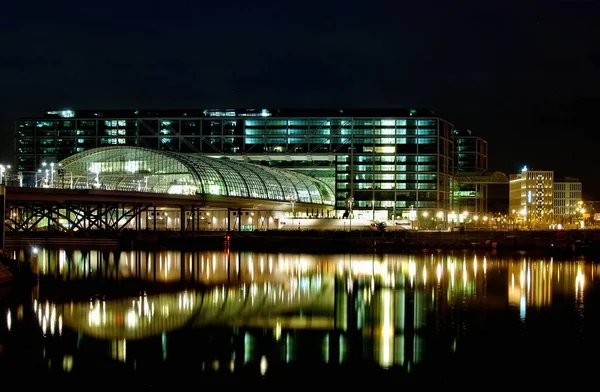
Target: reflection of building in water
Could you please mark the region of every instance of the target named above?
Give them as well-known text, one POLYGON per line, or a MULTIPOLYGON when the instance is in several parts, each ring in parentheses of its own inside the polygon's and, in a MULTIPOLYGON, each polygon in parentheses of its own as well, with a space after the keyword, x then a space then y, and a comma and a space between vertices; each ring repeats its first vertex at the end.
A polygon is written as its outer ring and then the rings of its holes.
MULTIPOLYGON (((159 360, 187 355, 193 349, 208 369, 236 369, 254 364, 266 372, 275 364, 307 360, 311 363, 350 363, 357 360, 373 360, 383 367, 416 365, 423 360, 433 335, 443 329, 457 335, 468 328, 467 309, 484 304, 486 308, 503 309, 508 303, 525 311, 528 306, 549 306, 562 293, 567 299, 576 296, 582 304, 585 283, 598 274, 598 267, 574 263, 555 263, 547 261, 507 262, 469 254, 449 255, 440 253, 416 255, 316 255, 207 252, 124 252, 117 254, 89 253, 87 262, 82 261, 83 254, 40 251, 39 260, 47 260, 46 274, 74 280, 85 275, 73 275, 73 271, 95 271, 103 276, 134 277, 178 282, 182 277, 211 285, 206 291, 190 291, 112 300, 94 299, 90 302, 57 304, 39 298, 34 304, 38 321, 46 337, 73 334, 73 329, 81 336, 106 345, 104 353, 116 360, 141 365, 142 345, 152 344, 159 360), (195 328, 188 335, 184 326, 195 328)), ((454 342, 444 340, 443 344, 450 350, 454 342)))
POLYGON ((554 273, 554 267, 553 262, 523 260, 520 262, 508 262, 508 295, 509 305, 519 309, 521 317, 525 317, 527 308, 532 306, 538 308, 550 306, 552 303, 552 281, 554 273))
MULTIPOLYGON (((90 277, 99 277, 111 279, 133 279, 158 282, 192 282, 204 284, 219 284, 235 282, 279 281, 284 283, 289 275, 296 276, 309 271, 325 273, 333 269, 333 262, 323 261, 318 255, 272 254, 241 252, 207 251, 203 252, 163 251, 130 251, 116 252, 88 251, 67 251, 63 249, 40 249, 33 255, 34 267, 41 276, 53 277, 64 280, 86 279, 90 277)), ((27 259, 22 253, 20 259, 27 259)))
POLYGON ((525 259, 521 262, 508 262, 508 283, 509 305, 519 309, 521 318, 525 318, 527 309, 531 307, 539 308, 551 306, 556 297, 578 299, 583 296, 585 285, 586 275, 598 276, 600 272, 596 266, 586 265, 582 262, 555 262, 551 259, 547 261, 541 260, 533 261, 525 259))
MULTIPOLYGON (((259 337, 251 331, 269 329, 286 362, 297 360, 308 348, 298 339, 309 339, 307 334, 320 334, 321 359, 326 362, 344 363, 366 355, 385 367, 420 363, 425 349, 423 333, 434 324, 436 303, 453 303, 481 295, 487 261, 438 255, 422 260, 414 256, 383 256, 363 255, 320 256, 239 254, 240 279, 233 285, 217 285, 205 292, 193 290, 171 294, 145 295, 135 298, 110 300, 94 299, 89 302, 57 305, 44 301, 34 304, 45 334, 53 324, 55 330, 68 328, 86 336, 113 342, 110 351, 119 360, 130 356, 132 344, 139 339, 153 339, 178 330, 184 326, 203 327, 210 325, 235 327, 238 331, 246 330, 239 355, 249 361, 258 360, 264 353, 260 350, 259 337), (305 331, 301 338, 298 331, 305 331)), ((208 252, 197 256, 203 279, 215 282, 226 280, 229 260, 222 253, 208 252)))

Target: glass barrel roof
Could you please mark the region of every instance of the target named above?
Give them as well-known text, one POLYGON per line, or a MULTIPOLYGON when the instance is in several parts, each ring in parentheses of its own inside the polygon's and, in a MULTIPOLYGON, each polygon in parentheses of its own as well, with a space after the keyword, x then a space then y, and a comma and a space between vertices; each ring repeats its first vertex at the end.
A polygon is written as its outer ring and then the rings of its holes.
POLYGON ((58 182, 56 177, 54 181, 56 187, 80 189, 98 189, 178 194, 198 194, 217 195, 283 201, 329 205, 334 205, 335 201, 334 193, 327 184, 322 181, 300 173, 222 158, 213 158, 191 154, 154 150, 136 147, 111 146, 93 149, 72 156, 59 163, 58 182))

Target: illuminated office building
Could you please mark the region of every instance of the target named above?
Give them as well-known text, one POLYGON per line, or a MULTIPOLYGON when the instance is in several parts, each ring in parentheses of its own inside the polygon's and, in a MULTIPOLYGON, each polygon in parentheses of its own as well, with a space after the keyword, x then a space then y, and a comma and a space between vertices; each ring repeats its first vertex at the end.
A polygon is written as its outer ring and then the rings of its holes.
POLYGON ((332 188, 336 198, 336 209, 340 217, 352 209, 354 217, 369 219, 392 219, 428 212, 433 216, 438 210, 449 211, 460 204, 456 199, 462 197, 462 192, 475 192, 466 197, 476 210, 484 207, 486 194, 480 184, 468 189, 466 184, 487 169, 487 144, 482 139, 468 135, 453 135, 453 125, 428 110, 404 109, 318 109, 314 110, 278 109, 244 109, 196 110, 171 110, 63 111, 49 112, 39 118, 26 118, 16 121, 16 169, 29 178, 46 162, 58 162, 74 154, 103 146, 131 146, 247 161, 300 172, 322 180, 332 188), (455 169, 463 172, 460 191, 456 192, 455 169), (456 142, 461 151, 453 150, 456 142))
POLYGON ((554 218, 554 171, 530 170, 525 166, 520 174, 510 174, 509 191, 509 210, 510 214, 516 221, 520 221, 528 224, 547 223, 552 223, 554 218))
POLYGON ((574 223, 586 213, 585 209, 583 207, 582 185, 578 178, 565 177, 564 179, 561 179, 554 182, 554 214, 556 222, 561 223, 574 223))

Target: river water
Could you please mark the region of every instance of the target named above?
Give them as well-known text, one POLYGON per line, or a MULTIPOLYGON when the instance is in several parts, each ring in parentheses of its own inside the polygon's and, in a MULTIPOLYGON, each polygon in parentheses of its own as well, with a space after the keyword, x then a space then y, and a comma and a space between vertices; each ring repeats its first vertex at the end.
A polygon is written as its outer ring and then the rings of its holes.
POLYGON ((156 387, 213 384, 284 388, 332 385, 391 385, 446 386, 468 388, 540 386, 569 387, 594 379, 600 327, 600 268, 594 260, 576 259, 561 260, 522 253, 502 255, 464 251, 403 254, 354 254, 324 255, 214 251, 185 253, 176 251, 141 252, 69 251, 60 249, 24 249, 13 252, 14 257, 30 259, 40 278, 37 286, 0 289, 0 371, 6 383, 50 385, 156 387))

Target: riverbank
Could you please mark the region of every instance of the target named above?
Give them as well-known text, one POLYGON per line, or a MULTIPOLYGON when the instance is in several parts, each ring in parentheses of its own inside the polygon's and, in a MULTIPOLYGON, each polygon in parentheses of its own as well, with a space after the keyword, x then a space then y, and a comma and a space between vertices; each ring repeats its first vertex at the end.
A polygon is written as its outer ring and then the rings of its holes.
POLYGON ((351 232, 337 231, 277 231, 227 232, 207 231, 202 232, 152 231, 141 232, 125 231, 120 233, 95 231, 79 234, 69 234, 44 232, 28 233, 7 233, 6 242, 7 247, 17 248, 28 247, 58 247, 78 249, 87 248, 111 250, 116 249, 158 249, 217 250, 226 248, 242 251, 297 252, 326 253, 377 251, 388 252, 398 252, 417 249, 473 249, 517 251, 522 250, 583 251, 600 251, 600 231, 593 230, 545 231, 477 231, 455 232, 406 231, 396 232, 355 231, 351 232))

